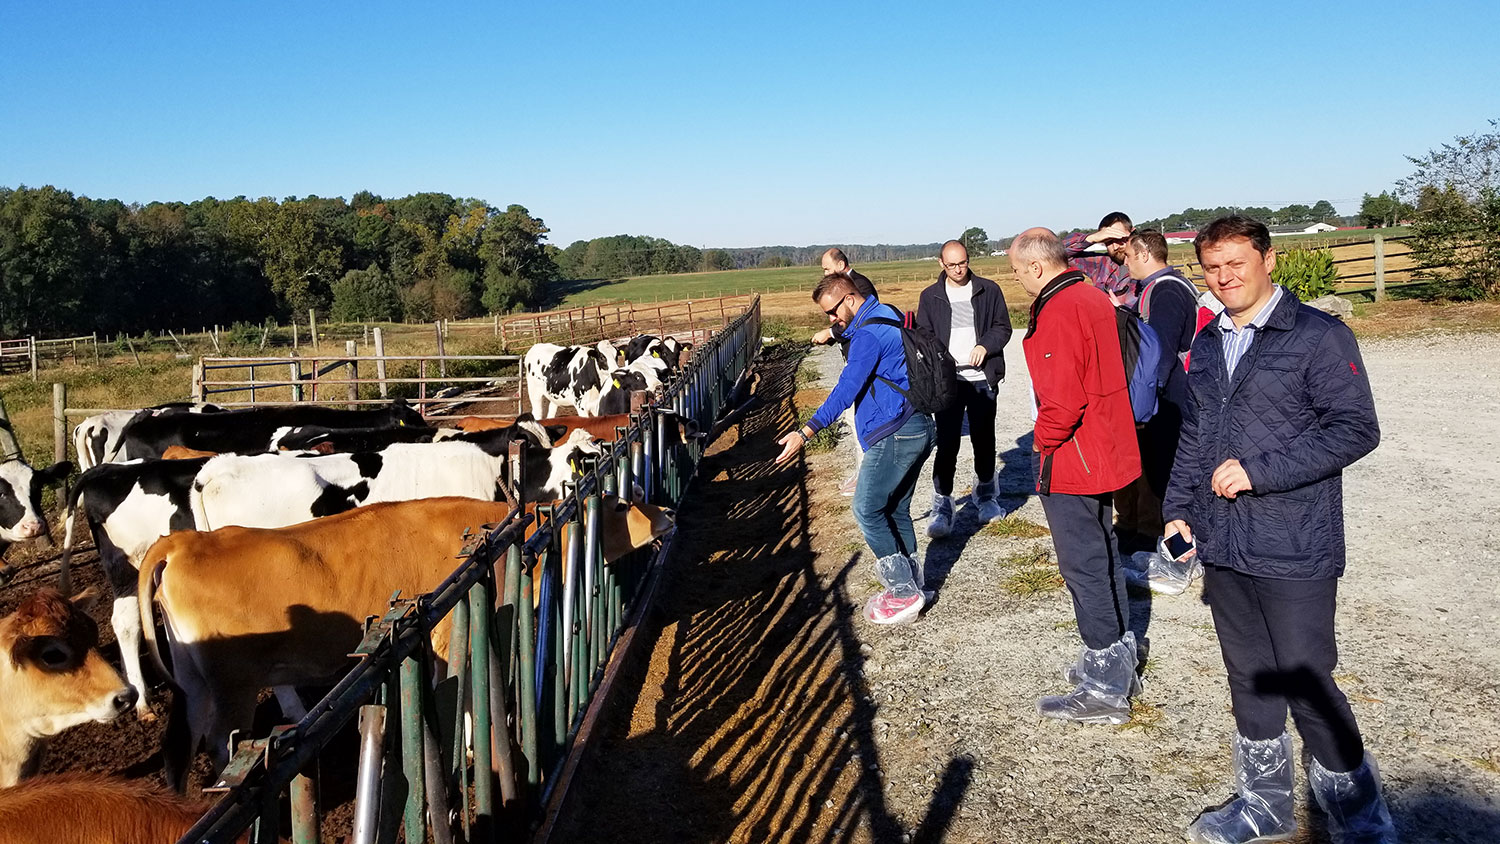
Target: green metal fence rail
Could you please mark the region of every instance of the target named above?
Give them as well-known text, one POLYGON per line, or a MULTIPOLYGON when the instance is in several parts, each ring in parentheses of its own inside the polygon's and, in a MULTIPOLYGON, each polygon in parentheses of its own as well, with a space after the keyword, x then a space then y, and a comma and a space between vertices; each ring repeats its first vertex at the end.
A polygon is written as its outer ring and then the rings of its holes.
MULTIPOLYGON (((727 412, 761 345, 759 297, 703 346, 657 400, 638 409, 625 435, 597 460, 564 499, 513 514, 469 543, 455 569, 441 585, 424 596, 395 595, 383 617, 369 619, 351 671, 298 723, 240 744, 213 790, 225 794, 180 842, 229 842, 249 831, 251 842, 277 842, 287 822, 293 844, 320 842, 319 761, 334 735, 357 721, 360 738, 352 842, 395 841, 399 828, 407 842, 522 841, 555 816, 564 800, 571 764, 584 749, 579 730, 600 708, 612 660, 622 659, 617 645, 641 617, 673 539, 605 565, 601 545, 602 496, 640 486, 649 502, 672 507, 679 503, 707 443, 671 444, 657 414, 673 411, 707 430, 727 412), (431 633, 444 625, 450 632, 445 671, 438 677, 431 633)), ((513 471, 523 464, 519 443, 512 448, 513 471)))

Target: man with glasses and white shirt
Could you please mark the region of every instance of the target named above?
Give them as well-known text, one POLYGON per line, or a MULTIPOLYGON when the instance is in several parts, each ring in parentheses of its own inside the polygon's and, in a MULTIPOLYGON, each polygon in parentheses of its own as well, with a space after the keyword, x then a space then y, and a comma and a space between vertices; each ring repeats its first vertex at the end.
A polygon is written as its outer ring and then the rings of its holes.
POLYGON ((964 419, 967 415, 975 469, 975 483, 971 500, 978 507, 980 523, 988 523, 1005 516, 997 497, 995 424, 998 386, 1005 376, 1003 349, 1012 334, 1008 310, 998 284, 971 272, 966 247, 956 239, 943 244, 940 255, 943 271, 935 282, 920 293, 916 322, 945 342, 958 367, 957 402, 936 414, 936 456, 933 475, 934 482, 933 515, 926 532, 932 538, 943 538, 950 534, 954 517, 953 486, 964 419))

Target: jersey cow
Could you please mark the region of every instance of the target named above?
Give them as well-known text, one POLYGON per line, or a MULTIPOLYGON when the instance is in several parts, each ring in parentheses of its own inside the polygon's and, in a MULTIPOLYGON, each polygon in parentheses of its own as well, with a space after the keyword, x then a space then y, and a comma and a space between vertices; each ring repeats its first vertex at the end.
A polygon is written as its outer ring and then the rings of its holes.
POLYGON ((276 436, 302 425, 319 425, 329 427, 378 427, 425 426, 424 419, 401 398, 380 409, 348 410, 306 405, 258 407, 219 413, 189 413, 161 414, 142 410, 127 424, 113 453, 111 463, 141 458, 158 458, 172 445, 219 453, 258 453, 276 450, 276 436))
POLYGON ((0 584, 7 582, 14 576, 15 570, 3 561, 3 556, 12 544, 50 536, 48 523, 41 511, 40 497, 42 489, 67 477, 72 470, 72 464, 67 461, 60 462, 44 469, 36 470, 19 457, 0 462, 0 584))
MULTIPOLYGON (((137 695, 102 657, 98 649, 98 629, 86 609, 92 598, 88 593, 70 602, 54 589, 45 588, 23 601, 12 614, 0 620, 0 749, 0 789, 7 789, 34 772, 39 762, 44 739, 77 725, 91 721, 110 722, 131 707, 137 695)), ((36 840, 58 840, 47 834, 36 840)))
MULTIPOLYGON (((15 787, 0 790, 0 844, 31 844, 42 841, 58 844, 176 844, 212 806, 212 802, 185 798, 144 780, 127 780, 90 773, 71 773, 33 778, 15 787)), ((248 841, 248 833, 236 841, 248 841)))
POLYGON ((559 405, 570 405, 581 415, 589 417, 629 411, 630 392, 648 388, 648 379, 633 371, 615 368, 617 352, 606 340, 592 346, 562 346, 542 342, 531 347, 524 356, 526 387, 533 417, 541 419, 554 415, 559 405))
MULTIPOLYGON (((185 704, 192 745, 164 749, 170 782, 179 789, 188 754, 205 742, 217 773, 228 762, 231 731, 249 728, 261 688, 333 683, 350 666, 348 655, 360 641, 364 618, 384 612, 394 591, 410 597, 432 591, 455 567, 467 530, 502 522, 511 512, 507 504, 460 498, 439 498, 367 506, 318 520, 279 529, 229 527, 209 532, 180 532, 161 539, 148 552, 140 574, 142 622, 152 654, 160 660, 151 598, 159 601, 171 655, 171 674, 185 704)), ((612 500, 601 509, 605 560, 666 534, 671 524, 668 513, 644 504, 624 505, 612 500)), ((433 629, 436 656, 446 655, 447 621, 433 629)))

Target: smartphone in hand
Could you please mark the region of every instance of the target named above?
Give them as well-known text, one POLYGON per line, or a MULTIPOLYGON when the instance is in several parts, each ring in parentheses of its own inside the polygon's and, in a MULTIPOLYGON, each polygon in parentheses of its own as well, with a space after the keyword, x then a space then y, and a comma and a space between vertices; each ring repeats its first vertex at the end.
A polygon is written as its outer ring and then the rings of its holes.
POLYGON ((1196 553, 1196 543, 1185 539, 1181 534, 1174 534, 1163 540, 1160 550, 1169 561, 1180 562, 1196 553))

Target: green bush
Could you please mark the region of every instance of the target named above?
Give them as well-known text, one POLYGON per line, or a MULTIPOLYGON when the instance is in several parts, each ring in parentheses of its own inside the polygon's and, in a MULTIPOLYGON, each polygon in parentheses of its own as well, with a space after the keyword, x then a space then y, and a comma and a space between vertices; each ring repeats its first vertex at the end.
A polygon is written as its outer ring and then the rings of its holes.
POLYGON ((1338 283, 1337 271, 1330 252, 1323 250, 1290 249, 1277 254, 1275 270, 1272 275, 1273 282, 1286 287, 1305 302, 1333 293, 1338 283))

